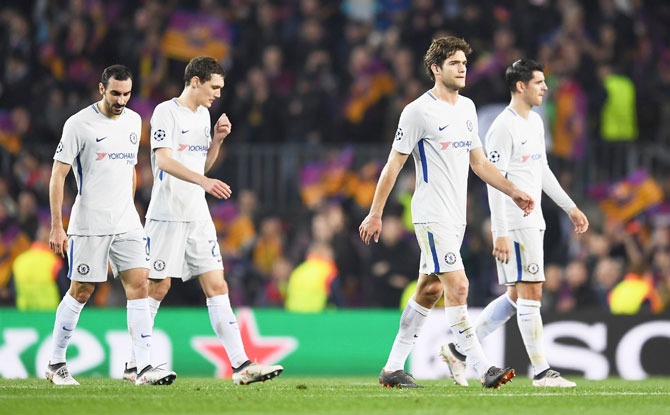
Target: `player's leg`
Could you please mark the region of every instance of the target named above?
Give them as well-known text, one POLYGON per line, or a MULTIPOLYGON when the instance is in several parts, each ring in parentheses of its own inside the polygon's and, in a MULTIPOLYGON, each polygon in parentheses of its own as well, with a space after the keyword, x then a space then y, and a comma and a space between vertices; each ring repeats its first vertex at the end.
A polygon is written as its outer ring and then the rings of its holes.
POLYGON ((127 325, 131 337, 133 353, 137 364, 136 384, 171 384, 176 377, 176 373, 151 366, 152 322, 148 299, 149 253, 147 249, 147 241, 143 230, 137 230, 115 235, 110 248, 110 260, 114 274, 120 278, 126 293, 127 301, 127 325))
POLYGON ((68 239, 68 249, 67 253, 69 270, 67 275, 71 282, 70 288, 63 298, 57 309, 52 340, 53 349, 49 364, 45 375, 52 383, 60 385, 78 385, 77 381, 72 378, 67 369, 66 362, 66 353, 68 345, 77 325, 80 313, 94 291, 96 282, 104 282, 107 278, 107 262, 109 246, 112 238, 103 236, 83 236, 71 235, 68 239))
POLYGON ((414 295, 408 302, 401 317, 398 331, 387 361, 380 375, 380 383, 385 386, 390 387, 400 386, 405 387, 418 387, 404 370, 406 361, 434 305, 442 295, 442 287, 437 277, 433 275, 419 274, 416 291, 414 295))
POLYGON ((499 368, 491 364, 484 354, 480 343, 470 322, 466 304, 469 284, 465 271, 461 270, 444 273, 438 275, 443 285, 445 293, 445 312, 448 323, 458 343, 461 347, 468 360, 482 380, 482 386, 490 388, 498 388, 513 378, 515 374, 514 368, 499 368))
POLYGON ((228 292, 228 286, 224 276, 223 264, 217 239, 216 231, 212 221, 190 222, 186 240, 186 269, 182 278, 187 279, 196 275, 207 298, 207 306, 212 327, 217 337, 222 343, 230 360, 233 371, 233 383, 238 384, 247 384, 271 379, 282 373, 283 367, 279 365, 266 365, 253 362, 248 358, 245 351, 236 317, 232 309, 228 292))
MULTIPOLYGON (((171 277, 181 278, 184 266, 187 223, 159 221, 148 219, 145 226, 146 240, 145 250, 149 256, 149 291, 148 300, 152 330, 159 307, 171 287, 171 277)), ((130 382, 136 382, 137 366, 134 351, 131 347, 131 358, 124 364, 123 379, 130 382)))

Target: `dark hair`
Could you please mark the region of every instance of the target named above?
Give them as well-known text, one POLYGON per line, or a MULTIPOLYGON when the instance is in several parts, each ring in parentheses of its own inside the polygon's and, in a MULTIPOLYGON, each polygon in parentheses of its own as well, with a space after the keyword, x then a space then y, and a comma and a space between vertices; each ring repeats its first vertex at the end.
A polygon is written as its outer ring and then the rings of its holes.
POLYGON ((434 75, 431 69, 432 63, 441 66, 447 58, 459 50, 464 52, 466 56, 470 54, 472 50, 469 44, 463 39, 452 36, 448 36, 437 39, 434 39, 431 44, 424 57, 424 63, 427 73, 431 80, 435 80, 434 75))
POLYGON ((506 69, 505 76, 506 82, 509 89, 512 93, 517 92, 516 84, 520 81, 526 84, 533 78, 533 73, 536 71, 543 72, 543 65, 531 59, 520 59, 515 62, 506 69))
POLYGON ((132 75, 130 71, 125 65, 115 64, 104 69, 102 75, 101 82, 106 90, 110 78, 113 78, 117 80, 124 81, 122 80, 132 79, 132 75))
POLYGON ((191 79, 196 76, 204 83, 210 80, 213 74, 218 74, 225 78, 225 71, 214 58, 207 56, 200 56, 192 59, 191 60, 186 67, 184 75, 184 81, 185 85, 189 84, 191 79))

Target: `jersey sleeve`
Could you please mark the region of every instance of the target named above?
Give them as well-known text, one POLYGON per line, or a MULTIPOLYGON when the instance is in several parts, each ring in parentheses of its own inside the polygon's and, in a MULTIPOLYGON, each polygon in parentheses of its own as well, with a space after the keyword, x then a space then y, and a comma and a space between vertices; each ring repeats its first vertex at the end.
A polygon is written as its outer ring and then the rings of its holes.
POLYGON ((488 160, 504 175, 507 173, 512 154, 513 146, 513 139, 512 134, 509 128, 505 128, 505 124, 498 122, 494 122, 486 136, 486 147, 488 160))
POLYGON ((56 149, 53 159, 69 165, 71 165, 80 152, 81 148, 81 140, 74 126, 71 118, 66 121, 64 125, 61 139, 56 149))
POLYGON ((171 114, 165 106, 160 105, 155 109, 150 122, 151 126, 151 149, 153 150, 157 148, 173 148, 174 124, 174 120, 171 114))
POLYGON ((423 138, 425 131, 424 120, 414 106, 407 106, 401 113, 397 130, 392 148, 403 154, 411 154, 418 141, 423 138))

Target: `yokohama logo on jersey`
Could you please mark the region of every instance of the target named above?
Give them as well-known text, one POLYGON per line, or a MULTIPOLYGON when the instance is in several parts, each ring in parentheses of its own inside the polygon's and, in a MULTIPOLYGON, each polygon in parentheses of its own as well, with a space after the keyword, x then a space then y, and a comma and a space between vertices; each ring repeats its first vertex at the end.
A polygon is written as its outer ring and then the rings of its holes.
POLYGON ((179 146, 178 151, 198 151, 207 152, 208 150, 208 146, 200 145, 196 145, 178 144, 179 146))
POLYGON ((102 153, 98 152, 96 153, 97 157, 96 161, 99 161, 104 159, 107 158, 110 160, 134 160, 135 158, 135 153, 129 152, 131 153, 102 153))

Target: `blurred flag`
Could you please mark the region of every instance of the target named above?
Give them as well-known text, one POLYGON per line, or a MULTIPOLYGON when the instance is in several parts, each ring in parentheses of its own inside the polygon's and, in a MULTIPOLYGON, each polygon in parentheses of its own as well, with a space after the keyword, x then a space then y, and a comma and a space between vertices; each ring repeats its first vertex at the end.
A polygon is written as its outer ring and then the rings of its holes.
POLYGON ((631 174, 623 180, 612 183, 605 183, 593 186, 588 191, 590 196, 599 201, 599 205, 602 210, 609 219, 614 219, 622 222, 626 222, 657 205, 663 200, 663 192, 657 181, 644 170, 640 169, 631 174))
POLYGON ((229 53, 232 36, 232 30, 225 21, 218 17, 183 11, 175 11, 172 15, 167 29, 163 37, 161 47, 166 57, 186 61, 198 56, 205 55, 213 57, 219 61, 225 58, 229 53))

